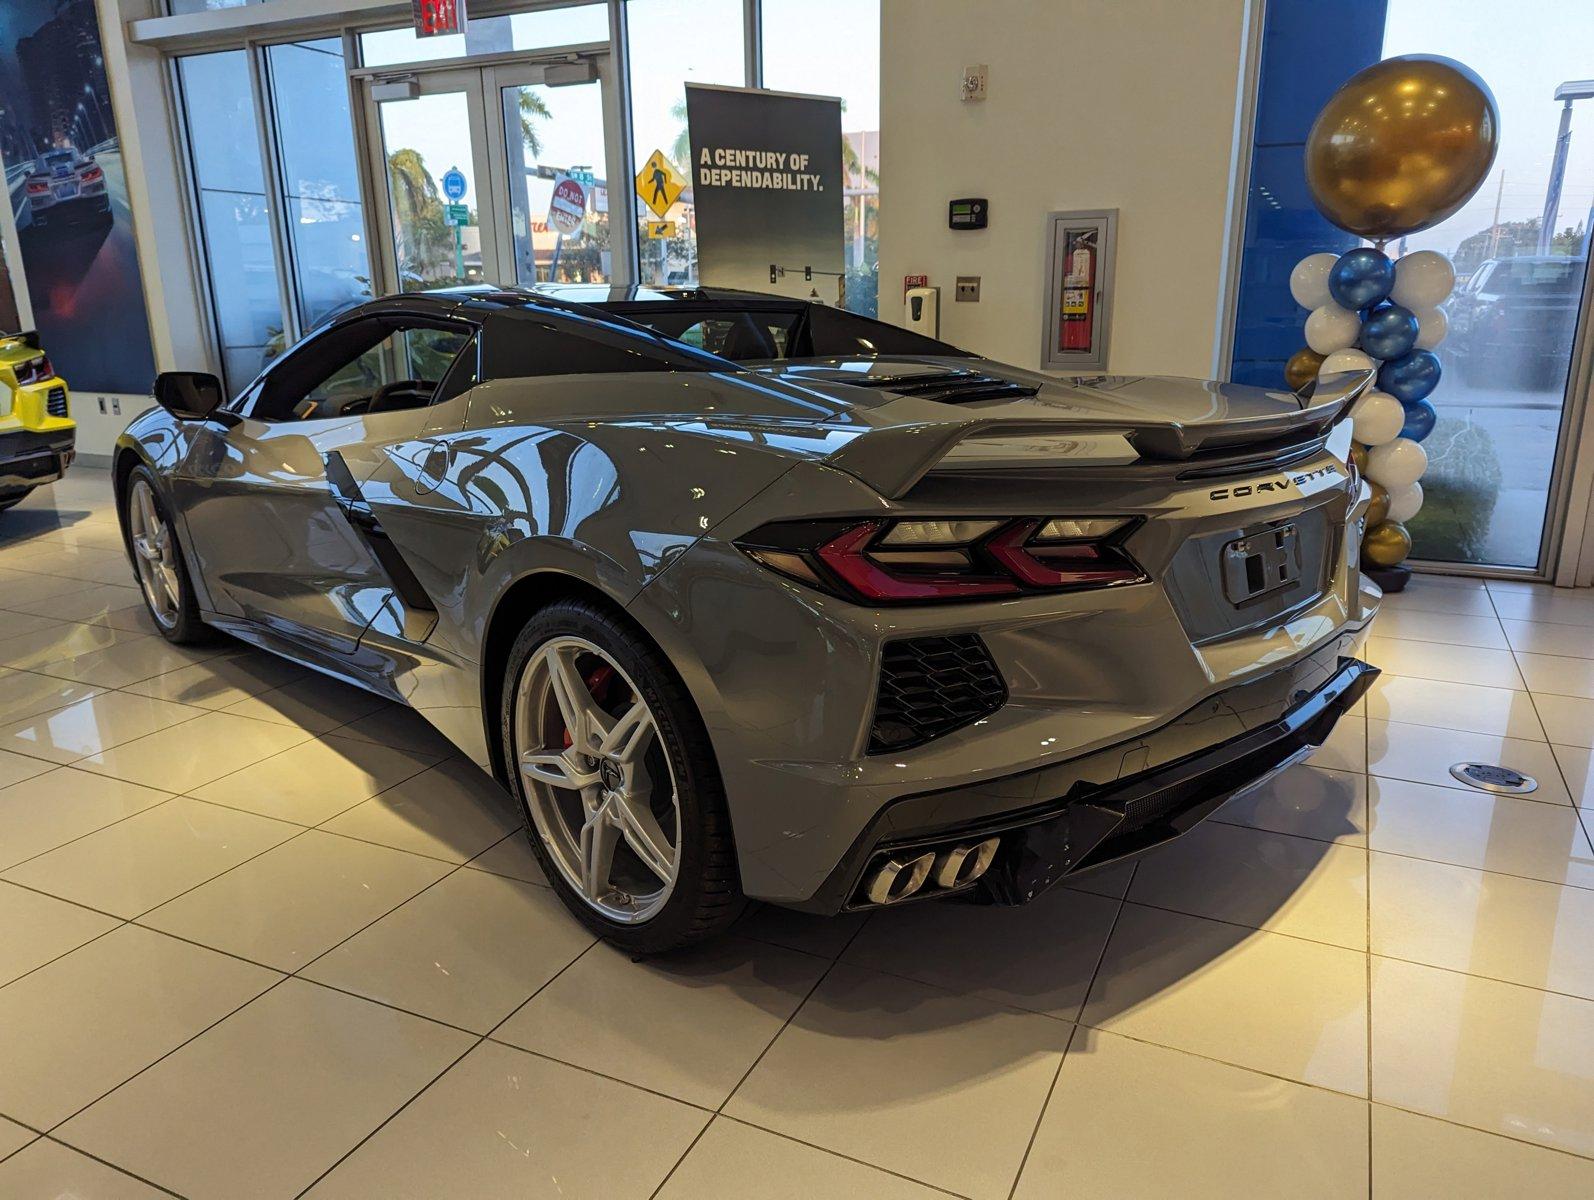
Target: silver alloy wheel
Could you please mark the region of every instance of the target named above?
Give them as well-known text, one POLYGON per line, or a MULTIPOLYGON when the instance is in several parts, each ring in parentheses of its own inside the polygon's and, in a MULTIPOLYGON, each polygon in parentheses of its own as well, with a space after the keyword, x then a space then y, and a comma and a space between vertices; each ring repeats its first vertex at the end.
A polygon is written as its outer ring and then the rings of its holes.
POLYGON ((181 579, 177 567, 178 550, 171 527, 161 518, 152 489, 145 479, 137 479, 128 496, 128 521, 136 568, 143 592, 152 615, 163 628, 170 629, 176 625, 181 611, 181 579))
POLYGON ((514 743, 533 821, 559 872, 593 909, 614 921, 633 925, 651 919, 672 895, 680 866, 681 812, 674 771, 653 714, 633 680, 608 653, 582 638, 560 635, 538 646, 517 682, 513 714, 514 743))

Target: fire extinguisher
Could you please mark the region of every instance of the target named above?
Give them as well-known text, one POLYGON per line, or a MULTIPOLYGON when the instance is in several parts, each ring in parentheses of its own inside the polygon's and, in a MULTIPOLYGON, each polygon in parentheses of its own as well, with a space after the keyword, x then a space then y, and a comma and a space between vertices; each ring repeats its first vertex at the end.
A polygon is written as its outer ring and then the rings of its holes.
POLYGON ((1072 239, 1064 275, 1059 348, 1064 351, 1087 352, 1091 349, 1095 298, 1096 248, 1094 241, 1087 233, 1081 233, 1072 239))

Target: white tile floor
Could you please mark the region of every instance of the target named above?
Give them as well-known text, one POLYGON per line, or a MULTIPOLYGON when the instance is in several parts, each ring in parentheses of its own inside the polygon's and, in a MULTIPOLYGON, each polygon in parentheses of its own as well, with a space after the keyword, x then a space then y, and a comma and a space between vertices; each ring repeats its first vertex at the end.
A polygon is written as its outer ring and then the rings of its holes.
POLYGON ((1369 651, 1388 673, 1317 757, 1136 867, 1087 878, 1016 911, 943 904, 827 921, 759 908, 723 941, 681 958, 636 964, 587 938, 543 884, 504 796, 397 708, 237 646, 182 651, 153 638, 122 562, 104 473, 84 469, 0 519, 0 1196, 703 1197, 1489 1196, 1594 1196, 1594 594, 1427 578, 1388 602, 1369 651), (1457 759, 1505 760, 1540 779, 1531 798, 1497 798, 1459 786, 1446 769, 1457 759))

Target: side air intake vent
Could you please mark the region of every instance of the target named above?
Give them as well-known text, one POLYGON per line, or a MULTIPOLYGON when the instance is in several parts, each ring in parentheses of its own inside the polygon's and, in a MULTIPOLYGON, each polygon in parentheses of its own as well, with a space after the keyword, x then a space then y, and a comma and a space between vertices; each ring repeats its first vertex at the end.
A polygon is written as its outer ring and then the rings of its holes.
POLYGON ((58 386, 50 389, 46 398, 46 407, 48 415, 55 417, 64 418, 68 416, 68 401, 66 389, 58 386))
POLYGON ((1008 699, 1005 684, 985 645, 976 634, 939 637, 924 637, 888 642, 884 648, 869 750, 871 754, 894 752, 921 745, 970 724, 998 710, 1008 699))
POLYGON ((904 395, 946 403, 969 403, 977 401, 1026 398, 1037 394, 1039 388, 971 371, 950 371, 915 375, 868 377, 853 381, 860 386, 874 387, 904 395))

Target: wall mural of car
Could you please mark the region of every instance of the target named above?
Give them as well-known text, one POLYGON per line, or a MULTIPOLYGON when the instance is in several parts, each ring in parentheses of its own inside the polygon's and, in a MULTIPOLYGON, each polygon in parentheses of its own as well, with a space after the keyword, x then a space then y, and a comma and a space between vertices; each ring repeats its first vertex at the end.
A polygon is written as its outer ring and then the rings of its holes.
POLYGON ((76 424, 70 416, 70 401, 65 381, 58 377, 35 332, 0 335, 0 513, 16 505, 35 488, 60 478, 73 461, 76 424))
POLYGON ((60 147, 46 151, 38 157, 35 169, 25 180, 24 190, 29 206, 31 224, 39 228, 56 223, 109 222, 112 217, 104 170, 92 157, 70 147, 60 147))
POLYGON ((1377 673, 1354 656, 1381 595, 1359 572, 1357 547, 1372 493, 1351 465, 1348 408, 1374 373, 1327 376, 1300 394, 1195 380, 1117 376, 1062 380, 987 360, 897 327, 816 303, 716 289, 638 290, 470 287, 371 300, 310 333, 231 400, 213 375, 169 372, 116 445, 113 480, 130 558, 157 628, 175 643, 220 630, 414 708, 520 799, 534 851, 564 904, 594 932, 638 954, 668 949, 723 930, 747 897, 827 914, 976 893, 998 904, 1024 904, 1061 880, 1165 842, 1319 746, 1377 673))

